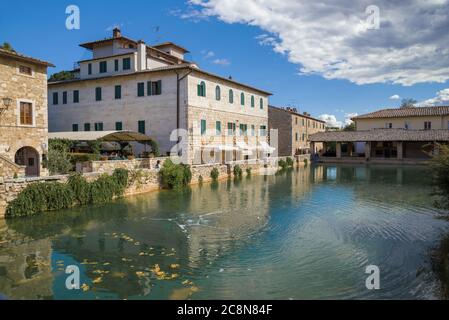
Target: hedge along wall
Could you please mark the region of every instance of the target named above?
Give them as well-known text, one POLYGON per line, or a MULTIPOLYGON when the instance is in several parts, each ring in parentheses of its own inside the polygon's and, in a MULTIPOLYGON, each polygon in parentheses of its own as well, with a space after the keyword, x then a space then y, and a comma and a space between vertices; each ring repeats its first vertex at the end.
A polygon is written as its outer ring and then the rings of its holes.
POLYGON ((227 178, 229 174, 228 167, 227 165, 206 164, 202 165, 196 165, 191 167, 192 177, 191 183, 194 184, 199 183, 200 178, 198 177, 202 176, 203 182, 207 182, 212 181, 211 176, 211 172, 213 168, 217 168, 219 173, 218 180, 222 179, 227 178))
MULTIPOLYGON (((67 183, 70 175, 62 175, 57 176, 38 178, 26 178, 10 180, 7 180, 3 182, 0 181, 0 218, 4 218, 8 204, 18 197, 18 196, 25 188, 31 184, 52 182, 63 183, 67 183)), ((123 194, 126 196, 157 190, 160 188, 159 176, 157 170, 139 169, 137 170, 132 170, 128 171, 128 185, 123 194)), ((89 182, 96 181, 99 177, 103 175, 102 173, 89 173, 82 176, 89 182)))

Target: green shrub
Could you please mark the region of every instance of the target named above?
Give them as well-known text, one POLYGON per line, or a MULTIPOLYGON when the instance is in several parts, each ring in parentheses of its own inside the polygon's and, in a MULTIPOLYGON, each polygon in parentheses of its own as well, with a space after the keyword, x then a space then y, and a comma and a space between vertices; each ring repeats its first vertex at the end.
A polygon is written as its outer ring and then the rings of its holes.
POLYGON ((286 165, 289 167, 293 167, 294 163, 292 158, 291 157, 287 157, 286 160, 286 165))
POLYGON ((160 171, 159 172, 163 186, 170 189, 181 189, 189 184, 191 180, 192 176, 189 166, 182 164, 175 164, 168 158, 164 163, 160 171))
POLYGON ((210 177, 211 177, 213 181, 217 181, 219 176, 219 172, 217 168, 213 168, 211 172, 210 177))
POLYGON ((118 185, 124 191, 120 191, 119 194, 119 195, 123 194, 123 193, 128 185, 129 179, 129 175, 128 170, 118 168, 120 169, 115 169, 112 175, 118 185))
POLYGON ((198 182, 201 186, 203 183, 203 177, 201 174, 198 178, 198 182))
POLYGON ((71 162, 73 166, 75 166, 77 162, 97 161, 101 158, 100 157, 99 154, 85 153, 71 153, 69 154, 70 158, 70 162, 71 162))
POLYGON ((252 169, 250 168, 248 168, 246 169, 247 177, 251 177, 251 175, 252 169))
POLYGON ((49 171, 51 175, 62 174, 66 174, 74 169, 73 164, 71 163, 69 154, 65 151, 61 151, 57 149, 49 149, 48 153, 48 157, 44 164, 49 171))
POLYGON ((90 183, 91 187, 91 200, 92 204, 102 204, 106 203, 111 202, 116 192, 117 184, 113 177, 106 174, 103 174, 96 180, 90 183))
POLYGON ((233 171, 234 177, 239 178, 241 178, 243 176, 243 172, 240 166, 239 165, 235 165, 233 169, 233 171))
POLYGON ((6 217, 15 217, 32 215, 41 212, 46 211, 57 210, 71 207, 73 203, 73 194, 71 189, 65 184, 54 182, 45 182, 43 183, 34 183, 29 185, 20 193, 16 199, 9 203, 6 212, 6 217))
POLYGON ((91 199, 91 194, 90 185, 86 180, 80 173, 75 173, 77 174, 72 174, 68 179, 68 185, 72 191, 74 199, 75 202, 79 205, 85 205, 90 203, 91 199))
POLYGON ((282 159, 281 158, 278 162, 278 166, 281 167, 281 170, 285 170, 288 166, 286 161, 282 159))
POLYGON ((308 158, 304 159, 304 165, 307 166, 308 164, 308 159, 306 159, 308 158))

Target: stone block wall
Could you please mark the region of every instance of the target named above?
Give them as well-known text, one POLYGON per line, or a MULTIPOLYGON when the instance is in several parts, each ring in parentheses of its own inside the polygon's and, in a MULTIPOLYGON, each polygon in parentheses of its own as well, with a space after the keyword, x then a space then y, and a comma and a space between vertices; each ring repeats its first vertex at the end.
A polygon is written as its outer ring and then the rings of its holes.
POLYGON ((137 170, 138 169, 154 169, 159 160, 161 167, 168 157, 159 157, 157 158, 134 159, 132 160, 120 160, 98 161, 89 161, 76 164, 76 171, 83 173, 96 172, 100 173, 111 172, 117 169, 137 170))
POLYGON ((217 168, 219 172, 219 175, 218 180, 222 179, 227 178, 229 174, 227 165, 218 165, 207 164, 203 165, 199 165, 193 166, 191 167, 192 177, 191 183, 194 184, 199 182, 199 177, 202 176, 203 180, 203 182, 207 182, 212 180, 210 176, 211 172, 213 168, 217 168))
POLYGON ((26 176, 25 175, 25 168, 24 166, 20 166, 16 164, 9 159, 4 156, 0 155, 0 180, 1 180, 5 178, 10 178, 15 176, 20 177, 26 176))

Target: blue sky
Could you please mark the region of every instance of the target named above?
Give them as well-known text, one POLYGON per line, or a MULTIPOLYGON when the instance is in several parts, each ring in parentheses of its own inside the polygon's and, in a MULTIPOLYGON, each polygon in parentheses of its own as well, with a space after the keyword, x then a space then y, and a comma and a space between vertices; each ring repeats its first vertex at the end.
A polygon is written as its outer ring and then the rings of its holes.
MULTIPOLYGON (((340 42, 335 42, 335 52, 340 53, 337 58, 351 64, 349 68, 338 70, 323 70, 327 57, 323 52, 334 43, 326 38, 328 34, 324 33, 322 39, 310 39, 301 34, 300 24, 307 26, 308 21, 323 19, 322 24, 326 24, 329 17, 327 13, 314 12, 313 20, 308 7, 297 7, 294 0, 291 8, 275 7, 273 0, 260 1, 257 5, 248 0, 251 10, 243 17, 239 16, 240 11, 235 6, 240 2, 233 0, 190 0, 138 1, 130 0, 111 7, 110 1, 17 1, 12 2, 0 1, 0 42, 7 41, 19 52, 49 61, 57 66, 49 72, 71 69, 74 62, 90 57, 87 51, 79 47, 78 43, 110 37, 112 26, 120 25, 123 34, 134 39, 142 39, 149 45, 169 40, 178 43, 191 51, 187 58, 196 62, 204 69, 225 76, 232 75, 234 79, 262 88, 273 93, 270 103, 279 106, 292 105, 315 116, 333 115, 343 123, 346 115, 356 113, 361 114, 381 108, 399 106, 400 100, 389 99, 394 95, 423 101, 434 98, 438 92, 449 87, 446 74, 426 78, 427 73, 435 75, 437 68, 447 68, 446 61, 436 58, 414 61, 411 72, 417 73, 416 66, 423 65, 420 77, 424 80, 419 83, 393 84, 410 66, 399 68, 396 73, 389 72, 399 64, 373 66, 368 73, 360 75, 367 68, 361 65, 364 59, 356 49, 361 48, 360 37, 345 39, 353 47, 341 49, 340 42), (69 30, 65 29, 66 7, 73 3, 81 9, 81 30, 69 30), (297 15, 293 29, 297 27, 298 40, 284 29, 292 29, 276 22, 283 20, 283 13, 287 20, 296 9, 297 15), (268 8, 273 13, 273 21, 267 20, 263 12, 268 8), (427 60, 439 61, 440 66, 434 66, 427 60), (299 72, 304 67, 313 72, 299 72), (268 39, 264 44, 260 39, 268 39), (297 44, 307 44, 306 48, 297 44), (313 58, 305 59, 306 54, 313 58)), ((420 43, 420 39, 411 39, 409 43, 403 43, 403 35, 400 42, 385 31, 374 40, 378 52, 387 47, 398 46, 398 50, 420 43)), ((386 50, 372 61, 388 61, 386 50)), ((395 16, 392 8, 385 20, 394 22, 395 16)), ((310 24, 309 30, 316 31, 316 26, 310 24)), ((438 0, 439 5, 448 3, 444 0, 438 0)), ((441 56, 448 54, 440 52, 441 56)))

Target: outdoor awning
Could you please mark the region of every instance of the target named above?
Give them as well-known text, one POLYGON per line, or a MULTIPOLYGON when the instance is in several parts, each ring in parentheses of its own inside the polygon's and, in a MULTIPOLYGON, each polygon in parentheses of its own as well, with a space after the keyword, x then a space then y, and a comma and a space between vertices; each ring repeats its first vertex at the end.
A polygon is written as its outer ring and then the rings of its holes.
POLYGON ((93 141, 97 140, 108 141, 127 141, 125 142, 136 141, 140 142, 145 141, 150 141, 154 140, 153 138, 144 134, 138 132, 128 131, 80 131, 76 132, 49 132, 49 139, 65 139, 75 141, 93 141))
POLYGON ((205 146, 204 145, 204 149, 216 150, 225 151, 231 151, 239 149, 232 145, 218 144, 209 144, 205 146))

